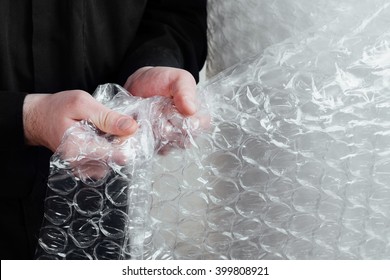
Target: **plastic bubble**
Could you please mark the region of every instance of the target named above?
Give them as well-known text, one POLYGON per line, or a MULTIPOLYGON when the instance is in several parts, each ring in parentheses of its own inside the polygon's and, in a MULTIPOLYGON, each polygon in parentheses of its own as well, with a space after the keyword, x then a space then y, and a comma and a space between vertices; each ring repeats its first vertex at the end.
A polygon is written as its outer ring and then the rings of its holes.
POLYGON ((334 247, 337 242, 337 238, 340 234, 340 230, 339 225, 335 222, 326 222, 322 224, 321 223, 320 227, 315 230, 315 234, 314 235, 316 242, 317 243, 322 246, 331 248, 334 247))
POLYGON ((61 195, 66 195, 70 193, 76 188, 78 184, 76 178, 74 178, 72 173, 70 171, 64 170, 59 170, 55 172, 54 172, 49 176, 48 183, 49 188, 53 190, 55 192, 61 195))
POLYGON ((210 209, 207 213, 207 220, 209 227, 216 231, 227 232, 231 232, 231 228, 233 224, 236 214, 234 210, 230 208, 224 207, 215 207, 217 208, 210 209))
POLYGON ((276 253, 281 252, 284 246, 288 239, 288 236, 286 232, 280 231, 272 232, 269 230, 264 230, 264 232, 262 236, 261 236, 259 240, 260 244, 267 252, 276 253))
POLYGON ((179 212, 176 206, 172 204, 168 203, 160 203, 162 204, 157 204, 150 210, 150 214, 152 219, 157 222, 164 223, 176 223, 178 220, 179 212))
POLYGON ((109 240, 104 240, 96 245, 94 248, 93 254, 95 259, 100 260, 112 260, 121 259, 122 257, 122 251, 121 246, 113 241, 109 240))
POLYGON ((66 259, 69 260, 92 260, 93 258, 90 254, 81 249, 74 249, 70 251, 66 254, 66 259))
POLYGON ((247 191, 241 193, 236 203, 235 207, 238 213, 242 216, 247 218, 251 218, 262 215, 266 210, 267 208, 267 202, 263 196, 257 192, 253 191, 247 191))
POLYGON ((173 200, 180 195, 180 185, 178 180, 175 176, 171 175, 163 175, 160 177, 155 179, 154 183, 153 184, 153 191, 156 197, 159 201, 166 201, 173 200))
POLYGON ((328 198, 324 200, 319 202, 318 209, 318 214, 320 218, 326 221, 339 221, 340 218, 344 209, 344 205, 340 199, 332 198, 328 198))
POLYGON ((68 229, 68 233, 75 245, 80 248, 86 248, 92 245, 98 239, 99 235, 99 229, 97 225, 92 220, 88 219, 81 218, 71 222, 68 229))
POLYGON ((58 227, 52 226, 47 226, 41 229, 43 233, 40 237, 38 241, 39 245, 48 253, 63 253, 68 243, 68 240, 67 235, 65 231, 58 227))
POLYGON ((289 228, 290 233, 298 237, 305 238, 309 238, 312 234, 314 230, 318 227, 318 221, 316 217, 312 215, 308 214, 297 214, 293 216, 292 216, 290 221, 288 222, 290 223, 289 228))
POLYGON ((206 212, 208 203, 207 197, 204 193, 200 191, 196 191, 185 195, 180 198, 179 203, 179 208, 182 213, 188 215, 197 216, 201 216, 206 212))
POLYGON ((78 176, 82 182, 88 186, 94 187, 102 185, 105 181, 109 174, 109 167, 103 162, 92 160, 87 162, 86 162, 81 165, 77 167, 77 172, 78 176))
POLYGON ((284 251, 285 251, 286 256, 290 259, 301 259, 299 260, 306 259, 311 259, 312 257, 312 253, 313 247, 312 243, 306 240, 300 239, 290 239, 286 244, 284 251))
POLYGON ((129 219, 126 213, 117 209, 113 209, 107 211, 103 213, 101 218, 99 221, 99 227, 104 235, 108 237, 115 238, 120 238, 124 237, 125 233, 126 230, 128 225, 129 219))
POLYGON ((260 259, 261 255, 264 254, 255 243, 248 240, 244 240, 246 241, 237 241, 233 243, 230 249, 230 255, 231 259, 242 260, 251 260, 260 259))
POLYGON ((112 203, 116 206, 123 206, 127 205, 129 195, 128 195, 131 182, 129 179, 121 177, 115 177, 107 183, 105 190, 105 194, 106 196, 110 201, 112 203))
POLYGON ((205 230, 205 225, 204 227, 202 220, 185 219, 178 224, 178 233, 180 238, 190 240, 196 243, 200 243, 203 241, 205 230))
POLYGON ((221 148, 222 149, 230 149, 238 147, 240 145, 242 138, 242 132, 241 127, 234 123, 223 122, 219 124, 215 127, 215 128, 212 136, 217 146, 221 148))
POLYGON ((177 259, 197 260, 202 258, 201 257, 201 248, 193 244, 178 241, 174 249, 174 254, 177 259))
POLYGON ((245 169, 244 169, 239 176, 239 179, 241 187, 245 189, 257 189, 264 190, 268 182, 269 178, 268 171, 261 168, 255 167, 250 167, 245 169))
POLYGON ((241 240, 250 239, 248 238, 258 237, 259 233, 262 232, 263 225, 259 220, 255 220, 241 219, 242 220, 237 220, 234 224, 232 228, 232 233, 235 239, 241 240))
POLYGON ((264 214, 264 220, 267 225, 271 227, 279 227, 283 225, 286 221, 288 221, 292 213, 292 211, 290 207, 286 204, 280 203, 272 203, 274 204, 270 205, 264 214))
POLYGON ((250 138, 243 142, 240 149, 240 153, 243 159, 247 162, 254 165, 259 164, 267 164, 268 162, 268 158, 267 153, 269 149, 268 145, 263 140, 256 138, 250 138))
POLYGON ((292 153, 288 151, 284 150, 281 150, 277 152, 273 154, 272 154, 270 158, 271 164, 270 170, 275 174, 279 176, 292 171, 296 168, 294 164, 290 164, 295 162, 296 160, 296 156, 292 153))
POLYGON ((229 177, 234 177, 238 174, 240 170, 242 165, 240 160, 239 159, 236 155, 232 153, 217 152, 212 154, 211 154, 207 157, 205 161, 205 165, 209 165, 212 172, 216 175, 224 176, 229 177))
POLYGON ((258 83, 251 83, 247 84, 244 84, 239 90, 237 94, 240 108, 241 111, 247 113, 254 113, 254 114, 258 113, 258 108, 260 108, 263 104, 265 99, 263 89, 258 83))
POLYGON ((52 197, 47 197, 45 200, 45 218, 49 220, 52 224, 56 225, 60 225, 63 224, 68 221, 71 217, 72 213, 72 209, 70 204, 65 198, 58 196, 50 196, 52 197))
POLYGON ((91 216, 98 213, 102 210, 103 206, 103 197, 101 193, 97 190, 93 188, 83 188, 77 192, 74 197, 74 202, 76 210, 82 215, 91 216))
POLYGON ((238 197, 239 193, 239 189, 235 181, 233 180, 226 179, 220 178, 216 178, 210 182, 208 188, 209 195, 210 199, 214 204, 219 205, 224 205, 228 204, 232 202, 238 197))
POLYGON ((210 251, 212 251, 216 253, 223 253, 227 252, 233 239, 228 235, 223 233, 217 232, 211 232, 207 234, 205 242, 206 246, 208 247, 210 251))
POLYGON ((184 183, 185 181, 185 186, 189 188, 190 189, 199 188, 203 187, 206 183, 206 179, 204 175, 204 171, 201 165, 193 162, 191 162, 191 163, 183 168, 182 172, 183 178, 182 178, 184 183))
POLYGON ((294 206, 298 211, 302 211, 311 212, 315 211, 319 200, 320 199, 320 195, 319 191, 315 188, 306 187, 302 187, 295 190, 292 196, 292 202, 294 206))

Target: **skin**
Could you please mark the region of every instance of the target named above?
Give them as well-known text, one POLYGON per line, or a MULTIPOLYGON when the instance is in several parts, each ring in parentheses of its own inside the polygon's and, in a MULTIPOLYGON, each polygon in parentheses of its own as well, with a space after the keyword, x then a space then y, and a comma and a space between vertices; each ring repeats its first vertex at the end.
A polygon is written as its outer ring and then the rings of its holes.
MULTIPOLYGON (((50 94, 30 94, 26 96, 23 108, 23 116, 25 140, 28 145, 37 146, 44 146, 55 152, 59 145, 66 130, 81 120, 89 120, 102 131, 120 137, 128 137, 136 132, 138 126, 135 120, 130 117, 120 114, 105 107, 94 99, 89 93, 81 90, 71 90, 50 94)), ((196 82, 192 75, 187 71, 180 69, 168 67, 143 67, 138 70, 129 77, 123 87, 134 95, 147 98, 157 95, 171 97, 179 112, 186 116, 193 116, 197 111, 196 82)))

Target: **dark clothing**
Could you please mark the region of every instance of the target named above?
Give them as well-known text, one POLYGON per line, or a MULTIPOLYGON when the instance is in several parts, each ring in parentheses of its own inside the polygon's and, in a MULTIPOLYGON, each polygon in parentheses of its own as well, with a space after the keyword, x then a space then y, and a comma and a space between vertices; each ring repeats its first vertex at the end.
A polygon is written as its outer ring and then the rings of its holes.
POLYGON ((198 81, 198 72, 202 68, 206 55, 206 0, 94 0, 0 0, 0 126, 2 134, 0 138, 1 159, 0 218, 1 229, 0 252, 1 259, 32 259, 36 247, 38 232, 43 216, 43 201, 45 194, 51 151, 41 147, 27 147, 24 142, 22 114, 22 107, 26 93, 52 93, 65 90, 78 89, 85 90, 92 93, 99 84, 111 82, 123 85, 129 75, 142 66, 169 66, 188 69, 198 81))

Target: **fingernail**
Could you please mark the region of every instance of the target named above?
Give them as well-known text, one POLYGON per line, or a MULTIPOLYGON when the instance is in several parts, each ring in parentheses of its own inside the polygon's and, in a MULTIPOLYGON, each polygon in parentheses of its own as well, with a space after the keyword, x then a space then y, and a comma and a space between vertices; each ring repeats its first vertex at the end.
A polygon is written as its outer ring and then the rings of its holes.
POLYGON ((123 131, 132 130, 135 124, 135 121, 133 119, 125 117, 118 120, 117 125, 119 129, 123 131))

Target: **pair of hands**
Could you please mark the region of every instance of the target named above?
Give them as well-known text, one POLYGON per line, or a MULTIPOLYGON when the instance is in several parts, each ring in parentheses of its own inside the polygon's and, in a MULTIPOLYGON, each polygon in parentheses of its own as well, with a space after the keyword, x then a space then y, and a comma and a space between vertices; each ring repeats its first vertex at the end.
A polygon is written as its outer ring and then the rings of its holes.
MULTIPOLYGON (((129 137, 137 131, 138 126, 135 120, 130 117, 111 110, 107 108, 97 101, 87 92, 79 90, 70 90, 51 94, 30 94, 26 96, 23 108, 23 116, 25 140, 28 145, 41 146, 45 146, 54 152, 58 147, 66 130, 81 120, 89 120, 98 128, 102 131, 120 137, 129 137)), ((124 86, 125 89, 134 95, 147 98, 158 95, 173 98, 173 101, 179 112, 186 116, 192 116, 197 112, 196 81, 190 73, 184 70, 170 67, 143 67, 138 70, 128 78, 124 86)))

